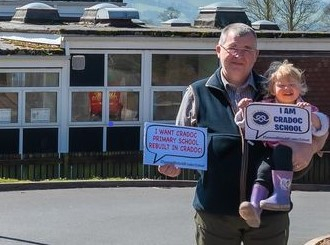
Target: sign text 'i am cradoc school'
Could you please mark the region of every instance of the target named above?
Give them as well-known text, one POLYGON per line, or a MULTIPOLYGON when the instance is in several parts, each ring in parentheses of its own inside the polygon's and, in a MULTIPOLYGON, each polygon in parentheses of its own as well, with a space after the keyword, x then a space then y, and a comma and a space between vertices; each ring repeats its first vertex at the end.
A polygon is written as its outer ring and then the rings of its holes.
POLYGON ((207 170, 207 132, 206 128, 192 127, 179 126, 163 124, 151 123, 146 122, 144 130, 144 144, 143 163, 147 165, 158 165, 173 164, 180 168, 203 170, 207 170))
POLYGON ((311 126, 311 108, 310 106, 303 108, 294 105, 266 103, 257 103, 252 103, 246 108, 245 119, 245 135, 246 139, 251 140, 274 141, 294 141, 306 143, 311 143, 312 139, 311 126))

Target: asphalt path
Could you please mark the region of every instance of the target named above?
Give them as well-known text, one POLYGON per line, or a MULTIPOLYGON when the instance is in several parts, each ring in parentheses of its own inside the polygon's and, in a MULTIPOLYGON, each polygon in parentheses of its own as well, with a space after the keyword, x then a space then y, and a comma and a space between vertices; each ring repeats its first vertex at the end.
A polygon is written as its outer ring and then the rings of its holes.
MULTIPOLYGON (((126 188, 90 188, 14 191, 0 192, 0 245, 8 244, 69 245, 194 245, 194 229, 193 216, 194 212, 191 206, 194 188, 124 187, 126 188)), ((291 219, 290 245, 301 245, 313 238, 330 233, 330 192, 316 192, 294 191, 292 197, 295 204, 293 211, 290 213, 291 219)))

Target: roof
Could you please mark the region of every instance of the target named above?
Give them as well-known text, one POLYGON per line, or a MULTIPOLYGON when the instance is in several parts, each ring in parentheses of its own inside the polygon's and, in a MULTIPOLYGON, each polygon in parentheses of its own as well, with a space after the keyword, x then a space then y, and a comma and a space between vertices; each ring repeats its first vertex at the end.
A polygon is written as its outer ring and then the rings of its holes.
MULTIPOLYGON (((149 36, 166 37, 170 36, 185 37, 219 37, 221 30, 217 28, 199 27, 192 26, 188 27, 153 26, 143 25, 131 28, 129 27, 115 27, 108 24, 80 24, 76 22, 72 23, 52 24, 48 24, 41 25, 21 23, 15 23, 8 21, 0 22, 0 31, 3 32, 38 33, 63 35, 65 34, 107 36, 123 36, 127 35, 142 36, 149 36)), ((273 38, 302 38, 300 37, 309 38, 330 38, 330 32, 316 32, 296 31, 292 31, 256 30, 258 37, 273 38)))
MULTIPOLYGON (((106 37, 125 36, 148 37, 161 37, 208 38, 218 38, 221 33, 221 29, 215 28, 188 26, 173 27, 169 26, 153 26, 143 25, 135 27, 115 27, 108 24, 83 24, 76 22, 72 23, 52 24, 40 24, 16 23, 8 21, 2 21, 0 24, 0 54, 18 54, 41 55, 63 55, 64 51, 61 45, 61 38, 67 36, 86 36, 106 37), (37 35, 46 37, 45 40, 36 40, 37 35)), ((273 30, 255 30, 259 38, 312 38, 330 38, 330 32, 300 32, 273 30)))

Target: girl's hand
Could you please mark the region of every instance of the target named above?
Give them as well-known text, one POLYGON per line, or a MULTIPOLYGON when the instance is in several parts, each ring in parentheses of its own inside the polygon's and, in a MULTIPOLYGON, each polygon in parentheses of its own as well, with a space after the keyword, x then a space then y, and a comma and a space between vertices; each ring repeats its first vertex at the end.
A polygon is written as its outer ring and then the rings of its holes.
POLYGON ((237 107, 240 109, 245 109, 249 104, 253 102, 253 100, 248 98, 244 98, 242 99, 238 102, 237 107))
POLYGON ((320 119, 315 113, 311 113, 311 120, 312 124, 316 131, 320 130, 322 126, 320 119))
POLYGON ((306 102, 298 102, 296 105, 301 108, 304 108, 308 106, 311 106, 310 103, 306 102))

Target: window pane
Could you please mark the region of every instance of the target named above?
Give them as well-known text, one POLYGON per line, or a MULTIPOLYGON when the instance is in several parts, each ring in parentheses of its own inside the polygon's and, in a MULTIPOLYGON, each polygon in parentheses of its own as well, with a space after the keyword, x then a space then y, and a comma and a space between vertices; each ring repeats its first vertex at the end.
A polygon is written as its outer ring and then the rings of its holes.
POLYGON ((175 54, 174 54, 154 54, 152 57, 152 86, 187 86, 194 81, 205 77, 212 74, 218 65, 217 59, 216 55, 175 54))
POLYGON ((103 129, 101 128, 70 128, 69 131, 69 151, 72 152, 101 152, 102 150, 103 134, 103 129))
POLYGON ((114 54, 108 56, 108 86, 141 86, 141 54, 114 54))
POLYGON ((182 93, 180 92, 171 92, 168 91, 164 92, 154 92, 154 104, 153 109, 154 113, 153 116, 153 120, 175 120, 182 98, 182 93))
POLYGON ((27 92, 26 94, 25 107, 25 122, 38 123, 43 123, 56 122, 57 120, 57 93, 55 92, 27 92))
POLYGON ((134 151, 139 150, 140 134, 140 127, 108 127, 107 130, 107 151, 134 151))
POLYGON ((59 85, 59 73, 33 72, 16 72, 12 73, 0 73, 0 86, 3 87, 58 87, 59 85))
POLYGON ((19 85, 14 85, 13 78, 13 74, 11 73, 0 73, 0 86, 3 87, 8 87, 17 86, 19 85))
POLYGON ((140 93, 136 92, 111 91, 110 93, 109 91, 109 120, 114 121, 134 121, 138 120, 139 114, 139 94, 140 93))
POLYGON ((0 93, 0 123, 17 123, 18 121, 18 94, 16 93, 0 93))
POLYGON ((17 154, 19 151, 19 129, 0 129, 0 154, 17 154))
POLYGON ((57 73, 25 73, 25 85, 23 86, 30 87, 58 87, 59 85, 59 74, 57 73))
POLYGON ((97 121, 101 121, 102 119, 102 92, 98 91, 91 91, 89 92, 73 92, 72 95, 72 112, 71 121, 75 122, 76 121, 80 122, 97 121))
POLYGON ((23 152, 24 154, 29 153, 51 153, 58 152, 58 129, 54 128, 38 128, 34 129, 24 129, 23 132, 23 152))
MULTIPOLYGON (((70 86, 104 86, 104 69, 105 71, 104 62, 104 55, 102 54, 87 54, 83 55, 85 59, 85 64, 84 69, 80 70, 73 69, 73 67, 71 63, 70 76, 70 86)), ((72 63, 72 58, 71 61, 72 63)))

